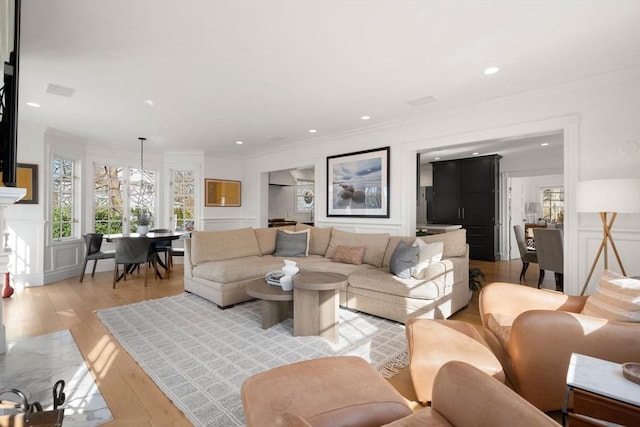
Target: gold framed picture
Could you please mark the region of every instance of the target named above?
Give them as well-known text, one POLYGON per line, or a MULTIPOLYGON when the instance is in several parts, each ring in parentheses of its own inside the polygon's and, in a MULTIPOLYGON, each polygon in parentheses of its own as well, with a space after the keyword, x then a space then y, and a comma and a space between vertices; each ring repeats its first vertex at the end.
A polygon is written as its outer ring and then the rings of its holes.
MULTIPOLYGON (((38 204, 38 164, 30 164, 16 163, 16 187, 27 189, 25 197, 16 203, 19 204, 38 204)), ((0 171, 0 186, 3 186, 1 179, 2 175, 0 171)))
POLYGON ((241 206, 241 182, 239 181, 216 179, 211 179, 205 178, 205 207, 237 207, 241 206))

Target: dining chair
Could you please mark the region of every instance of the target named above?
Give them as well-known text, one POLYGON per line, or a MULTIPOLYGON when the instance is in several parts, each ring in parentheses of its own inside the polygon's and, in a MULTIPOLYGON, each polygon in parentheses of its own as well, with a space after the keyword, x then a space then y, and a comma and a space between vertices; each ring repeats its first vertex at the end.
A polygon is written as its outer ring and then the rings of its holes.
MULTIPOLYGON (((171 255, 172 246, 172 242, 169 238, 169 240, 157 240, 152 243, 152 248, 157 254, 164 253, 164 262, 166 274, 167 278, 170 274, 170 269, 172 264, 171 255)), ((173 230, 165 229, 152 229, 148 232, 161 233, 171 233, 173 230)))
POLYGON ((541 228, 535 228, 533 231, 536 244, 536 251, 540 273, 538 283, 538 288, 540 288, 545 274, 545 269, 554 272, 556 286, 556 290, 562 292, 563 288, 563 233, 561 229, 541 228))
POLYGON ((524 232, 522 226, 518 225, 513 226, 517 244, 520 254, 523 265, 520 275, 520 282, 524 281, 525 275, 530 263, 538 263, 537 254, 535 250, 528 250, 526 242, 524 232))
POLYGON ((103 259, 110 259, 115 257, 115 251, 101 251, 101 247, 103 240, 103 234, 99 233, 87 233, 83 235, 85 243, 86 249, 85 257, 80 278, 80 282, 82 283, 88 261, 94 260, 91 277, 94 277, 97 261, 103 259))
POLYGON ((143 264, 146 265, 144 286, 147 288, 149 267, 153 266, 155 272, 157 255, 152 248, 151 241, 148 237, 140 237, 120 237, 115 240, 115 260, 113 282, 113 288, 115 289, 117 281, 121 278, 125 280, 130 266, 143 264), (119 271, 119 264, 124 264, 124 270, 120 278, 119 271))

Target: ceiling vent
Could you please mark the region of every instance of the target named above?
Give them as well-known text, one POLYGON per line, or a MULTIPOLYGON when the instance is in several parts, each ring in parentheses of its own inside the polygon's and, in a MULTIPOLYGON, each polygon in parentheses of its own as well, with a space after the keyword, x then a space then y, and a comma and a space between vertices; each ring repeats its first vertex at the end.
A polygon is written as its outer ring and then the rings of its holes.
POLYGON ((278 136, 275 136, 270 138, 267 140, 273 143, 281 142, 285 140, 286 138, 278 136))
POLYGON ((54 84, 49 83, 46 89, 46 93, 62 96, 67 97, 72 97, 75 91, 75 89, 54 84))
POLYGON ((433 103, 439 101, 433 96, 429 95, 424 97, 419 98, 406 102, 410 105, 414 107, 428 104, 433 103))

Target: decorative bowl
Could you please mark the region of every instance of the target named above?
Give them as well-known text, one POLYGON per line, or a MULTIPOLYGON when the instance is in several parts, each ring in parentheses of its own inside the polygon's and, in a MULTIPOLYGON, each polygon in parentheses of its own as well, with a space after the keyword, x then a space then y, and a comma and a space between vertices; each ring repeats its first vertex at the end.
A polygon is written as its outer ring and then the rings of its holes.
POLYGON ((622 363, 623 376, 627 379, 640 385, 640 363, 636 362, 628 362, 623 364, 622 363))

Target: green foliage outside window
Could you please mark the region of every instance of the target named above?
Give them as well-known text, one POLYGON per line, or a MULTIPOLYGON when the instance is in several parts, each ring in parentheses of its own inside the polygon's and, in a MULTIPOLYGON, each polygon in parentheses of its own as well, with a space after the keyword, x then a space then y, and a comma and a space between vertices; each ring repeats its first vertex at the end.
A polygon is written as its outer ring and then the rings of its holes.
POLYGON ((52 224, 53 238, 57 239, 71 236, 72 228, 71 219, 72 221, 71 209, 67 208, 54 207, 53 212, 52 224))

